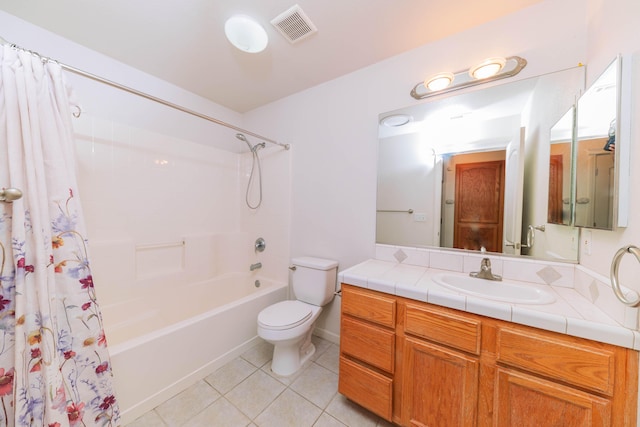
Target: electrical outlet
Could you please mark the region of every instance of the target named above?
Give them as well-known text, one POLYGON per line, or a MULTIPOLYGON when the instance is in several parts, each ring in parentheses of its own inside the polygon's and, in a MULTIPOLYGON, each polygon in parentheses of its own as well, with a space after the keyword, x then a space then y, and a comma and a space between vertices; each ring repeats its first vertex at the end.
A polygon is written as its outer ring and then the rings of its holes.
POLYGON ((414 221, 417 222, 426 222, 426 214, 424 213, 414 213, 414 221))
POLYGON ((581 238, 582 242, 582 252, 587 255, 591 255, 592 249, 592 232, 589 230, 584 230, 583 229, 581 238))

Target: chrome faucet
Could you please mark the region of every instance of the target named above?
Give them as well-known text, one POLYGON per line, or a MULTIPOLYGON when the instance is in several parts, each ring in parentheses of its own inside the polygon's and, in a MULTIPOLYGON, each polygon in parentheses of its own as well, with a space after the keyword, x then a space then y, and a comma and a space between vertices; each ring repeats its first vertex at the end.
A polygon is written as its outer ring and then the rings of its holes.
POLYGON ((254 270, 262 268, 262 266, 261 262, 256 262, 258 263, 252 264, 250 266, 250 271, 254 271, 254 270))
MULTIPOLYGON (((488 280, 499 281, 503 278, 499 275, 494 275, 491 270, 491 262, 489 258, 485 257, 481 261, 480 271, 468 273, 472 277, 488 280)), ((482 247, 481 251, 483 254, 486 253, 486 248, 482 247)))

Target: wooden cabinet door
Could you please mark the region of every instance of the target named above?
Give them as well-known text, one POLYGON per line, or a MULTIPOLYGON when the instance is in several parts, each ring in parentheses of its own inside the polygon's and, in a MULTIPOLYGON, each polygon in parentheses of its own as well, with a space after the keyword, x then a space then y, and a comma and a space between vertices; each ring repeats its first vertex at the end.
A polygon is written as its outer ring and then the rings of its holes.
POLYGON ((504 368, 499 367, 496 382, 494 405, 494 427, 541 427, 583 427, 592 426, 605 427, 611 425, 611 402, 607 399, 600 397, 575 389, 504 368))
POLYGON ((412 338, 405 338, 403 368, 402 424, 406 426, 427 427, 441 427, 472 426, 476 425, 479 370, 479 362, 475 358, 435 345, 412 338))

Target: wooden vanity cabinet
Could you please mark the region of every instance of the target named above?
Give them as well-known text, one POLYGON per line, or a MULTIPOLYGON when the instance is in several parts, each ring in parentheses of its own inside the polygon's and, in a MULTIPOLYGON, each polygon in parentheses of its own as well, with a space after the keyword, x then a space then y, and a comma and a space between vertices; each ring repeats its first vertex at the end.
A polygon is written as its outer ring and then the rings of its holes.
POLYGON ((395 367, 395 347, 396 301, 394 297, 371 292, 363 289, 343 285, 342 293, 339 375, 338 391, 350 399, 387 420, 392 421, 393 399, 393 383, 395 367))
POLYGON ((339 391, 348 398, 386 419, 403 426, 449 427, 454 426, 517 427, 562 426, 636 426, 638 375, 638 353, 633 350, 511 323, 343 284, 339 391))

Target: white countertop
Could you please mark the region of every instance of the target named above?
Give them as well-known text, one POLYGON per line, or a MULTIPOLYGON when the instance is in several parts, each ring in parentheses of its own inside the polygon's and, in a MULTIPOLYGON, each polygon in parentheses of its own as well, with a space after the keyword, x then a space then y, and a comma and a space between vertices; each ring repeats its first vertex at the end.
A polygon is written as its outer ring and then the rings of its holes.
MULTIPOLYGON (((433 276, 439 273, 467 275, 463 273, 379 260, 371 259, 340 272, 338 278, 339 282, 463 311, 561 333, 633 349, 640 350, 640 332, 625 327, 614 320, 571 287, 535 284, 530 282, 508 281, 547 290, 555 295, 555 302, 543 305, 515 304, 474 296, 451 290, 438 284, 433 280, 433 276)), ((482 286, 484 279, 478 279, 478 287, 482 286)))

